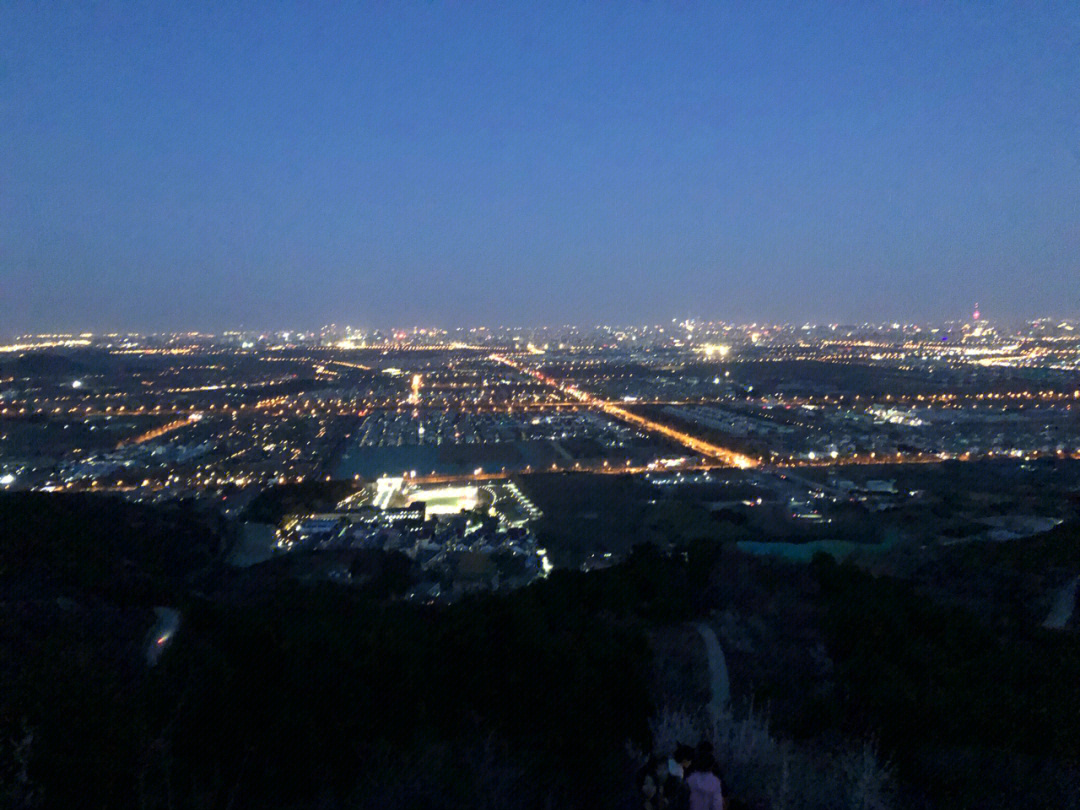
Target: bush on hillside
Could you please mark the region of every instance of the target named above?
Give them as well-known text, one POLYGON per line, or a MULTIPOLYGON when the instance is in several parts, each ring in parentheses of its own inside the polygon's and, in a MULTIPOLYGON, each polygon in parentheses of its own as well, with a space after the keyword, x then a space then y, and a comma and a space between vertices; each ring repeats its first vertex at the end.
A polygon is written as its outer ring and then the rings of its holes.
POLYGON ((771 732, 767 716, 750 705, 739 717, 729 711, 713 719, 704 711, 696 713, 664 708, 651 719, 654 750, 666 756, 680 743, 693 745, 702 740, 710 741, 720 766, 724 789, 732 807, 768 807, 772 810, 888 810, 896 806, 891 766, 882 762, 871 740, 827 750, 810 743, 796 743, 778 738, 771 732))

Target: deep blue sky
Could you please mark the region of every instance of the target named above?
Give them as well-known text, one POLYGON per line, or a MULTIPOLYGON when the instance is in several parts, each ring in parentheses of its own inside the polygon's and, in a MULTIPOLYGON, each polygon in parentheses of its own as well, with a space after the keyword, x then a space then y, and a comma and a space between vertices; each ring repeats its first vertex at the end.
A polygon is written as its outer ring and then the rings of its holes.
POLYGON ((331 322, 375 325, 657 321, 677 316, 753 320, 934 319, 964 315, 977 299, 988 316, 1080 315, 1080 3, 903 3, 525 2, 495 3, 53 2, 0 0, 0 330, 312 327, 331 322))

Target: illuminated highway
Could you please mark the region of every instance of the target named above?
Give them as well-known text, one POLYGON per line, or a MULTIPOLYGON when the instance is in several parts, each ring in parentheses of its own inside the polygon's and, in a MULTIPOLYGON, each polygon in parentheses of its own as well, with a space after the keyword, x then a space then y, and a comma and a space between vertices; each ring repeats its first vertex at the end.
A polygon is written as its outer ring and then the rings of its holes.
POLYGON ((187 418, 176 420, 167 424, 158 427, 135 437, 129 440, 120 442, 118 447, 123 447, 132 444, 142 444, 155 439, 161 436, 189 425, 200 418, 201 414, 197 413, 191 413, 187 418))
POLYGON ((597 399, 573 386, 565 386, 553 379, 537 371, 521 366, 503 355, 493 354, 491 358, 536 379, 585 404, 599 409, 610 416, 646 431, 657 434, 676 442, 698 454, 730 466, 746 469, 759 466, 760 462, 756 459, 710 443, 668 426, 641 416, 615 404, 597 399))

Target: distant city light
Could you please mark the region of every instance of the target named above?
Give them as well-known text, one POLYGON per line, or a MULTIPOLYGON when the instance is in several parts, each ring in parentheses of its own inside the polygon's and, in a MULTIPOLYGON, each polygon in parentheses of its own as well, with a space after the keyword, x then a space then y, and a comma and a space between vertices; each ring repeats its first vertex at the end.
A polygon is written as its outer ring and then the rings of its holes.
POLYGON ((723 344, 706 344, 700 347, 700 351, 704 353, 706 357, 711 357, 718 356, 722 358, 727 356, 730 352, 730 346, 723 344))

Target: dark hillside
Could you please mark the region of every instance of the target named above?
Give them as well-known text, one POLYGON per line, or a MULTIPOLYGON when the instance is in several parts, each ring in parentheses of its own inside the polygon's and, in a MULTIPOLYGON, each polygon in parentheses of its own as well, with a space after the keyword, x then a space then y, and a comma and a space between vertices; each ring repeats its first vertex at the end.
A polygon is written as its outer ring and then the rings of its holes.
POLYGON ((185 578, 210 564, 222 549, 217 522, 180 506, 158 507, 132 504, 115 497, 76 494, 23 493, 0 493, 0 577, 15 581, 36 578, 46 580, 65 595, 93 594, 121 604, 154 605, 182 595, 186 591, 185 578))

